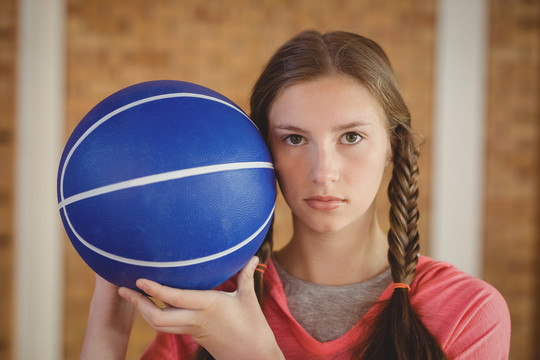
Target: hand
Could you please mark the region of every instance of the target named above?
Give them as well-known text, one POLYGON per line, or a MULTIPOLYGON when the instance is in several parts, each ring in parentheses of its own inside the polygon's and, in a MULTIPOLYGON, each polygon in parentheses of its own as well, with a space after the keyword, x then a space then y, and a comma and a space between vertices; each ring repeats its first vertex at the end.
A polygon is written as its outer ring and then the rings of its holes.
POLYGON ((125 288, 120 289, 119 294, 135 306, 144 318, 156 331, 177 334, 191 335, 197 343, 205 348, 215 359, 250 359, 254 358, 263 359, 284 359, 271 330, 258 303, 254 290, 253 275, 259 259, 255 257, 243 268, 238 277, 238 290, 231 293, 219 291, 180 290, 161 285, 152 281, 142 279, 137 281, 137 286, 147 294, 167 304, 165 308, 160 308, 152 301, 138 292, 125 288))
POLYGON ((125 358, 129 337, 136 313, 135 308, 128 302, 118 295, 118 287, 108 282, 97 274, 94 292, 91 303, 86 334, 80 356, 80 359, 120 359, 125 358))

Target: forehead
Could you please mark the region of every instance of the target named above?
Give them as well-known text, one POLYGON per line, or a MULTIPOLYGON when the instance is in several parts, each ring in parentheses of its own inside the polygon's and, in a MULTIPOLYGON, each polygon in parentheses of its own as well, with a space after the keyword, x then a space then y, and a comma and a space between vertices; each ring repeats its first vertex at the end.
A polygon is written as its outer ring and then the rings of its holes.
POLYGON ((284 89, 276 98, 270 109, 269 116, 270 126, 295 125, 307 126, 317 120, 336 126, 346 123, 355 122, 386 127, 386 119, 384 111, 381 105, 366 87, 351 77, 343 75, 331 75, 292 85, 284 89))

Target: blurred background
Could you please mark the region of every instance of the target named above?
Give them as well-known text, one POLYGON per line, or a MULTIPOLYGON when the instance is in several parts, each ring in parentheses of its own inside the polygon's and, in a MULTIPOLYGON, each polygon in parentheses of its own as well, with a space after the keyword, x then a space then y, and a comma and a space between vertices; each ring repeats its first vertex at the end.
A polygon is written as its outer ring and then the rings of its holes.
MULTIPOLYGON (((540 185, 540 0, 349 0, 323 1, 301 0, 177 0, 0 0, 0 290, 0 359, 77 359, 84 335, 94 280, 93 274, 74 251, 61 226, 56 203, 56 169, 64 143, 80 119, 103 98, 128 85, 147 80, 172 79, 194 82, 223 93, 247 111, 250 90, 266 61, 279 45, 303 29, 354 31, 376 40, 390 56, 404 97, 412 113, 414 127, 423 137, 420 188, 422 254, 451 262, 492 284, 505 296, 512 316, 511 359, 539 359, 540 355, 540 185)), ((128 359, 138 359, 153 337, 153 331, 138 317, 130 342, 128 359)), ((283 246, 291 232, 289 214, 281 199, 277 199, 278 246, 283 246)), ((383 225, 386 219, 384 203, 380 208, 383 225)))

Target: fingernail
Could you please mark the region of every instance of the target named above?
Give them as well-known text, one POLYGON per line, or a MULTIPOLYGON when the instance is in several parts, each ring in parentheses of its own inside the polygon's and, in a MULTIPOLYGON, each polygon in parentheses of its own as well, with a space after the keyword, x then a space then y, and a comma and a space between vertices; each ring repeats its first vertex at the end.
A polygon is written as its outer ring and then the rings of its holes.
POLYGON ((253 270, 256 268, 259 263, 259 258, 256 256, 254 256, 251 260, 251 266, 253 270))
POLYGON ((136 282, 136 286, 143 291, 146 291, 147 287, 147 286, 146 282, 141 279, 138 279, 136 282))
POLYGON ((118 289, 118 293, 121 297, 126 298, 128 297, 128 292, 126 288, 122 287, 118 289))

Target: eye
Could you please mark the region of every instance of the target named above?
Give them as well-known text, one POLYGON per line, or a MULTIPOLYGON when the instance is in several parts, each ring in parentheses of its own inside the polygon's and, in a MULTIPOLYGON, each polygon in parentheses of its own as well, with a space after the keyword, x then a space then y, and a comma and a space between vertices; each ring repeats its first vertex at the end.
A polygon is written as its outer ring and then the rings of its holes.
POLYGON ((355 144, 362 140, 362 136, 359 134, 355 132, 347 132, 341 137, 340 142, 341 143, 349 145, 351 144, 355 144))
POLYGON ((288 135, 285 139, 288 144, 291 145, 296 146, 301 145, 305 143, 305 139, 300 135, 292 134, 293 135, 288 135))

